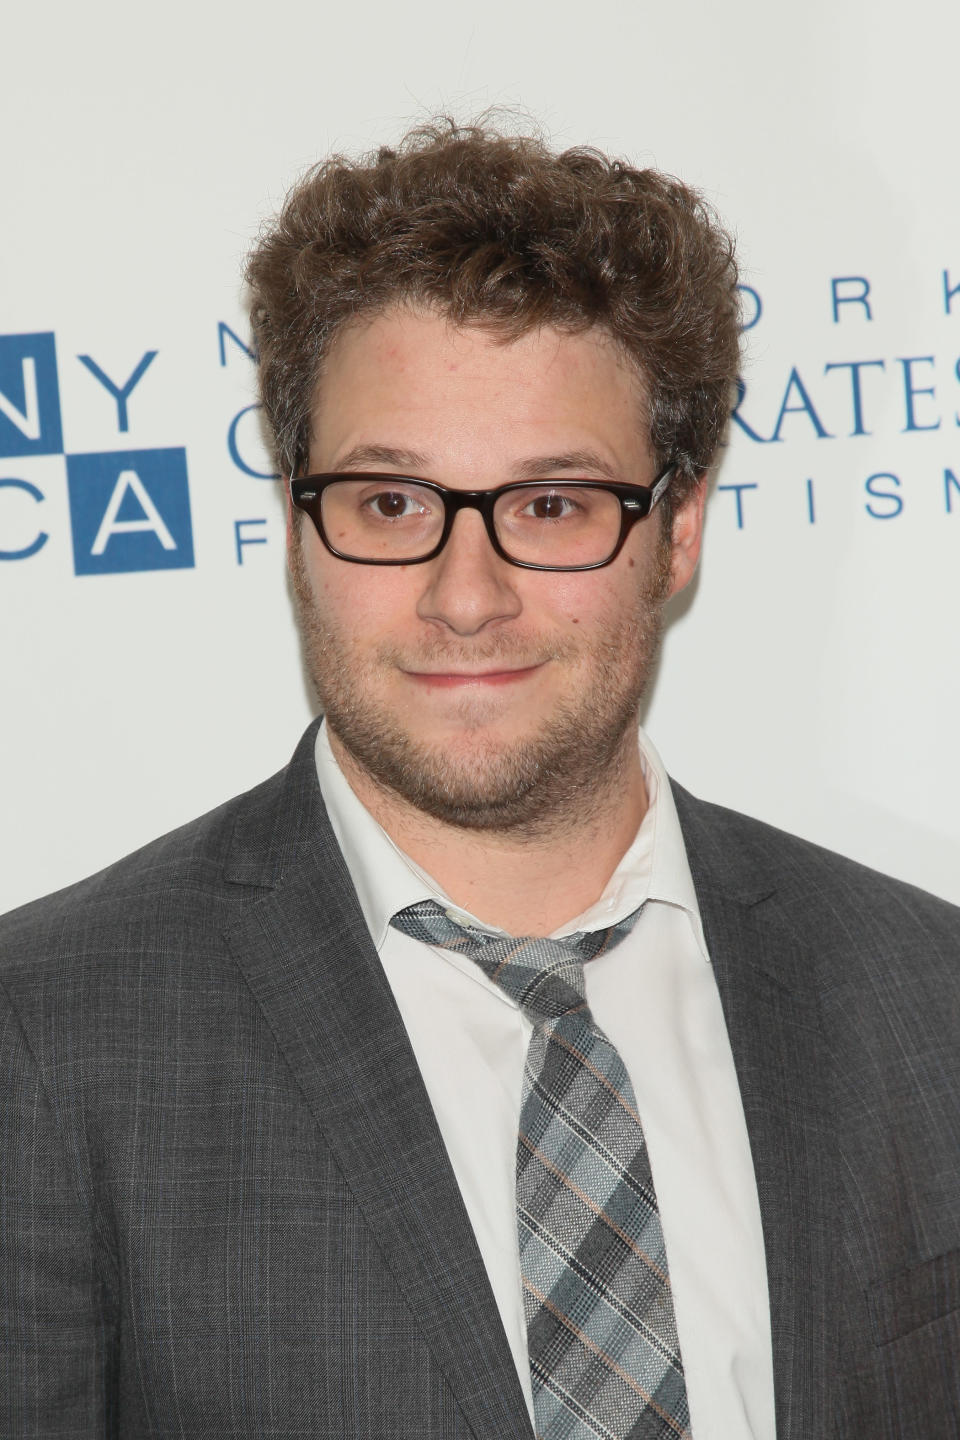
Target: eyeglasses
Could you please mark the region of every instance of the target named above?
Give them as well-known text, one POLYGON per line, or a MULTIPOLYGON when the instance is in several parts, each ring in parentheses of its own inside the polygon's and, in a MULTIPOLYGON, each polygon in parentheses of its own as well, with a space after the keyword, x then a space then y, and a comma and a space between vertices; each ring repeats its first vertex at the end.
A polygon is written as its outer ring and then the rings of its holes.
POLYGON ((355 563, 378 565, 402 565, 426 562, 439 554, 448 540, 456 516, 465 507, 481 512, 492 547, 503 560, 523 568, 553 571, 587 570, 603 567, 616 559, 634 523, 648 516, 669 485, 676 466, 672 462, 659 472, 649 487, 584 479, 519 481, 483 491, 454 490, 429 480, 392 474, 368 473, 315 474, 291 481, 292 502, 309 516, 325 547, 338 558, 355 563))

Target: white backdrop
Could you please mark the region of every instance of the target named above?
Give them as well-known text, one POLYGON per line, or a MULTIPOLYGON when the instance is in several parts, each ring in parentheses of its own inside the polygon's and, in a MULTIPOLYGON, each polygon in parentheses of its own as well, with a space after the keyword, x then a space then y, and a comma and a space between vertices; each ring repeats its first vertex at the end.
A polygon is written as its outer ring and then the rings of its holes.
POLYGON ((960 901, 960 692, 955 642, 960 585, 960 263, 954 65, 960 42, 960 10, 952 0, 812 0, 800 9, 763 0, 527 4, 504 0, 460 8, 434 0, 360 6, 170 0, 155 12, 107 0, 62 3, 7 8, 0 61, 2 261, 0 285, 0 670, 2 680, 0 909, 69 882, 254 783, 284 763, 309 715, 283 573, 282 513, 259 438, 238 276, 245 250, 290 183, 316 157, 396 138, 409 123, 442 108, 467 118, 491 104, 523 105, 562 144, 588 142, 675 173, 704 189, 739 234, 750 329, 745 395, 718 478, 698 582, 676 610, 646 722, 673 773, 695 791, 760 816, 960 901))

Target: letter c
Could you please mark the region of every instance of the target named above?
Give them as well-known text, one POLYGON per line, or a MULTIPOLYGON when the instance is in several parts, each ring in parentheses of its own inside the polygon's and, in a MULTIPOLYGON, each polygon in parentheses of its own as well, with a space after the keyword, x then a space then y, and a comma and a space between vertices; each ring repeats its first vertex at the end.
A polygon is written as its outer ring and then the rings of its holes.
MULTIPOLYGON (((36 537, 30 545, 16 550, 8 550, 0 549, 0 561, 9 560, 20 560, 28 558, 37 553, 46 543, 49 538, 48 532, 39 531, 36 537)), ((44 494, 35 486, 29 482, 21 479, 3 478, 0 482, 0 488, 14 488, 24 490, 38 503, 43 502, 45 498, 44 494)))
POLYGON ((242 472, 254 478, 266 480, 278 480, 279 475, 269 472, 261 472, 252 467, 241 455, 237 437, 238 427, 245 416, 262 408, 258 402, 247 406, 240 410, 231 422, 228 430, 227 441, 228 451, 233 462, 242 472))

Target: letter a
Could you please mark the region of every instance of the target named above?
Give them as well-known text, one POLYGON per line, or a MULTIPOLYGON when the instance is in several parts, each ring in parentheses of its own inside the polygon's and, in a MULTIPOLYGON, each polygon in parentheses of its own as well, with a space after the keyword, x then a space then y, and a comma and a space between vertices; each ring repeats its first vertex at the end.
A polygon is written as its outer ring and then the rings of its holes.
POLYGON ((133 470, 127 469, 120 472, 95 538, 90 553, 96 557, 103 554, 110 539, 117 534, 151 531, 156 535, 162 547, 168 551, 177 549, 176 542, 137 473, 133 470), (118 520, 118 514, 128 491, 133 493, 143 512, 143 519, 118 520))

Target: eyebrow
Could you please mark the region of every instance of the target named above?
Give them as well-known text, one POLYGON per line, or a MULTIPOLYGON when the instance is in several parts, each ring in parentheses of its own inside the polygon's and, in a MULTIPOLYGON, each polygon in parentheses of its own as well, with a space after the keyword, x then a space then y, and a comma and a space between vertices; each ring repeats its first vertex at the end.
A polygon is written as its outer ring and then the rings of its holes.
POLYGON ((558 454, 538 456, 523 462, 514 468, 516 479, 540 478, 560 472, 583 474, 587 471, 615 481, 623 478, 615 466, 592 450, 579 450, 558 454))
POLYGON ((409 469, 424 470, 429 469, 429 459, 420 452, 378 444, 361 444, 348 451, 339 461, 336 467, 337 471, 360 470, 370 466, 386 466, 403 473, 409 469))
MULTIPOLYGON (((622 475, 617 468, 594 451, 585 449, 532 457, 513 466, 513 477, 518 480, 542 478, 559 473, 570 473, 596 475, 615 481, 622 480, 622 475)), ((341 457, 336 467, 337 471, 360 470, 370 466, 387 466, 401 474, 410 470, 427 471, 431 469, 430 458, 421 452, 380 444, 358 444, 341 457)))

